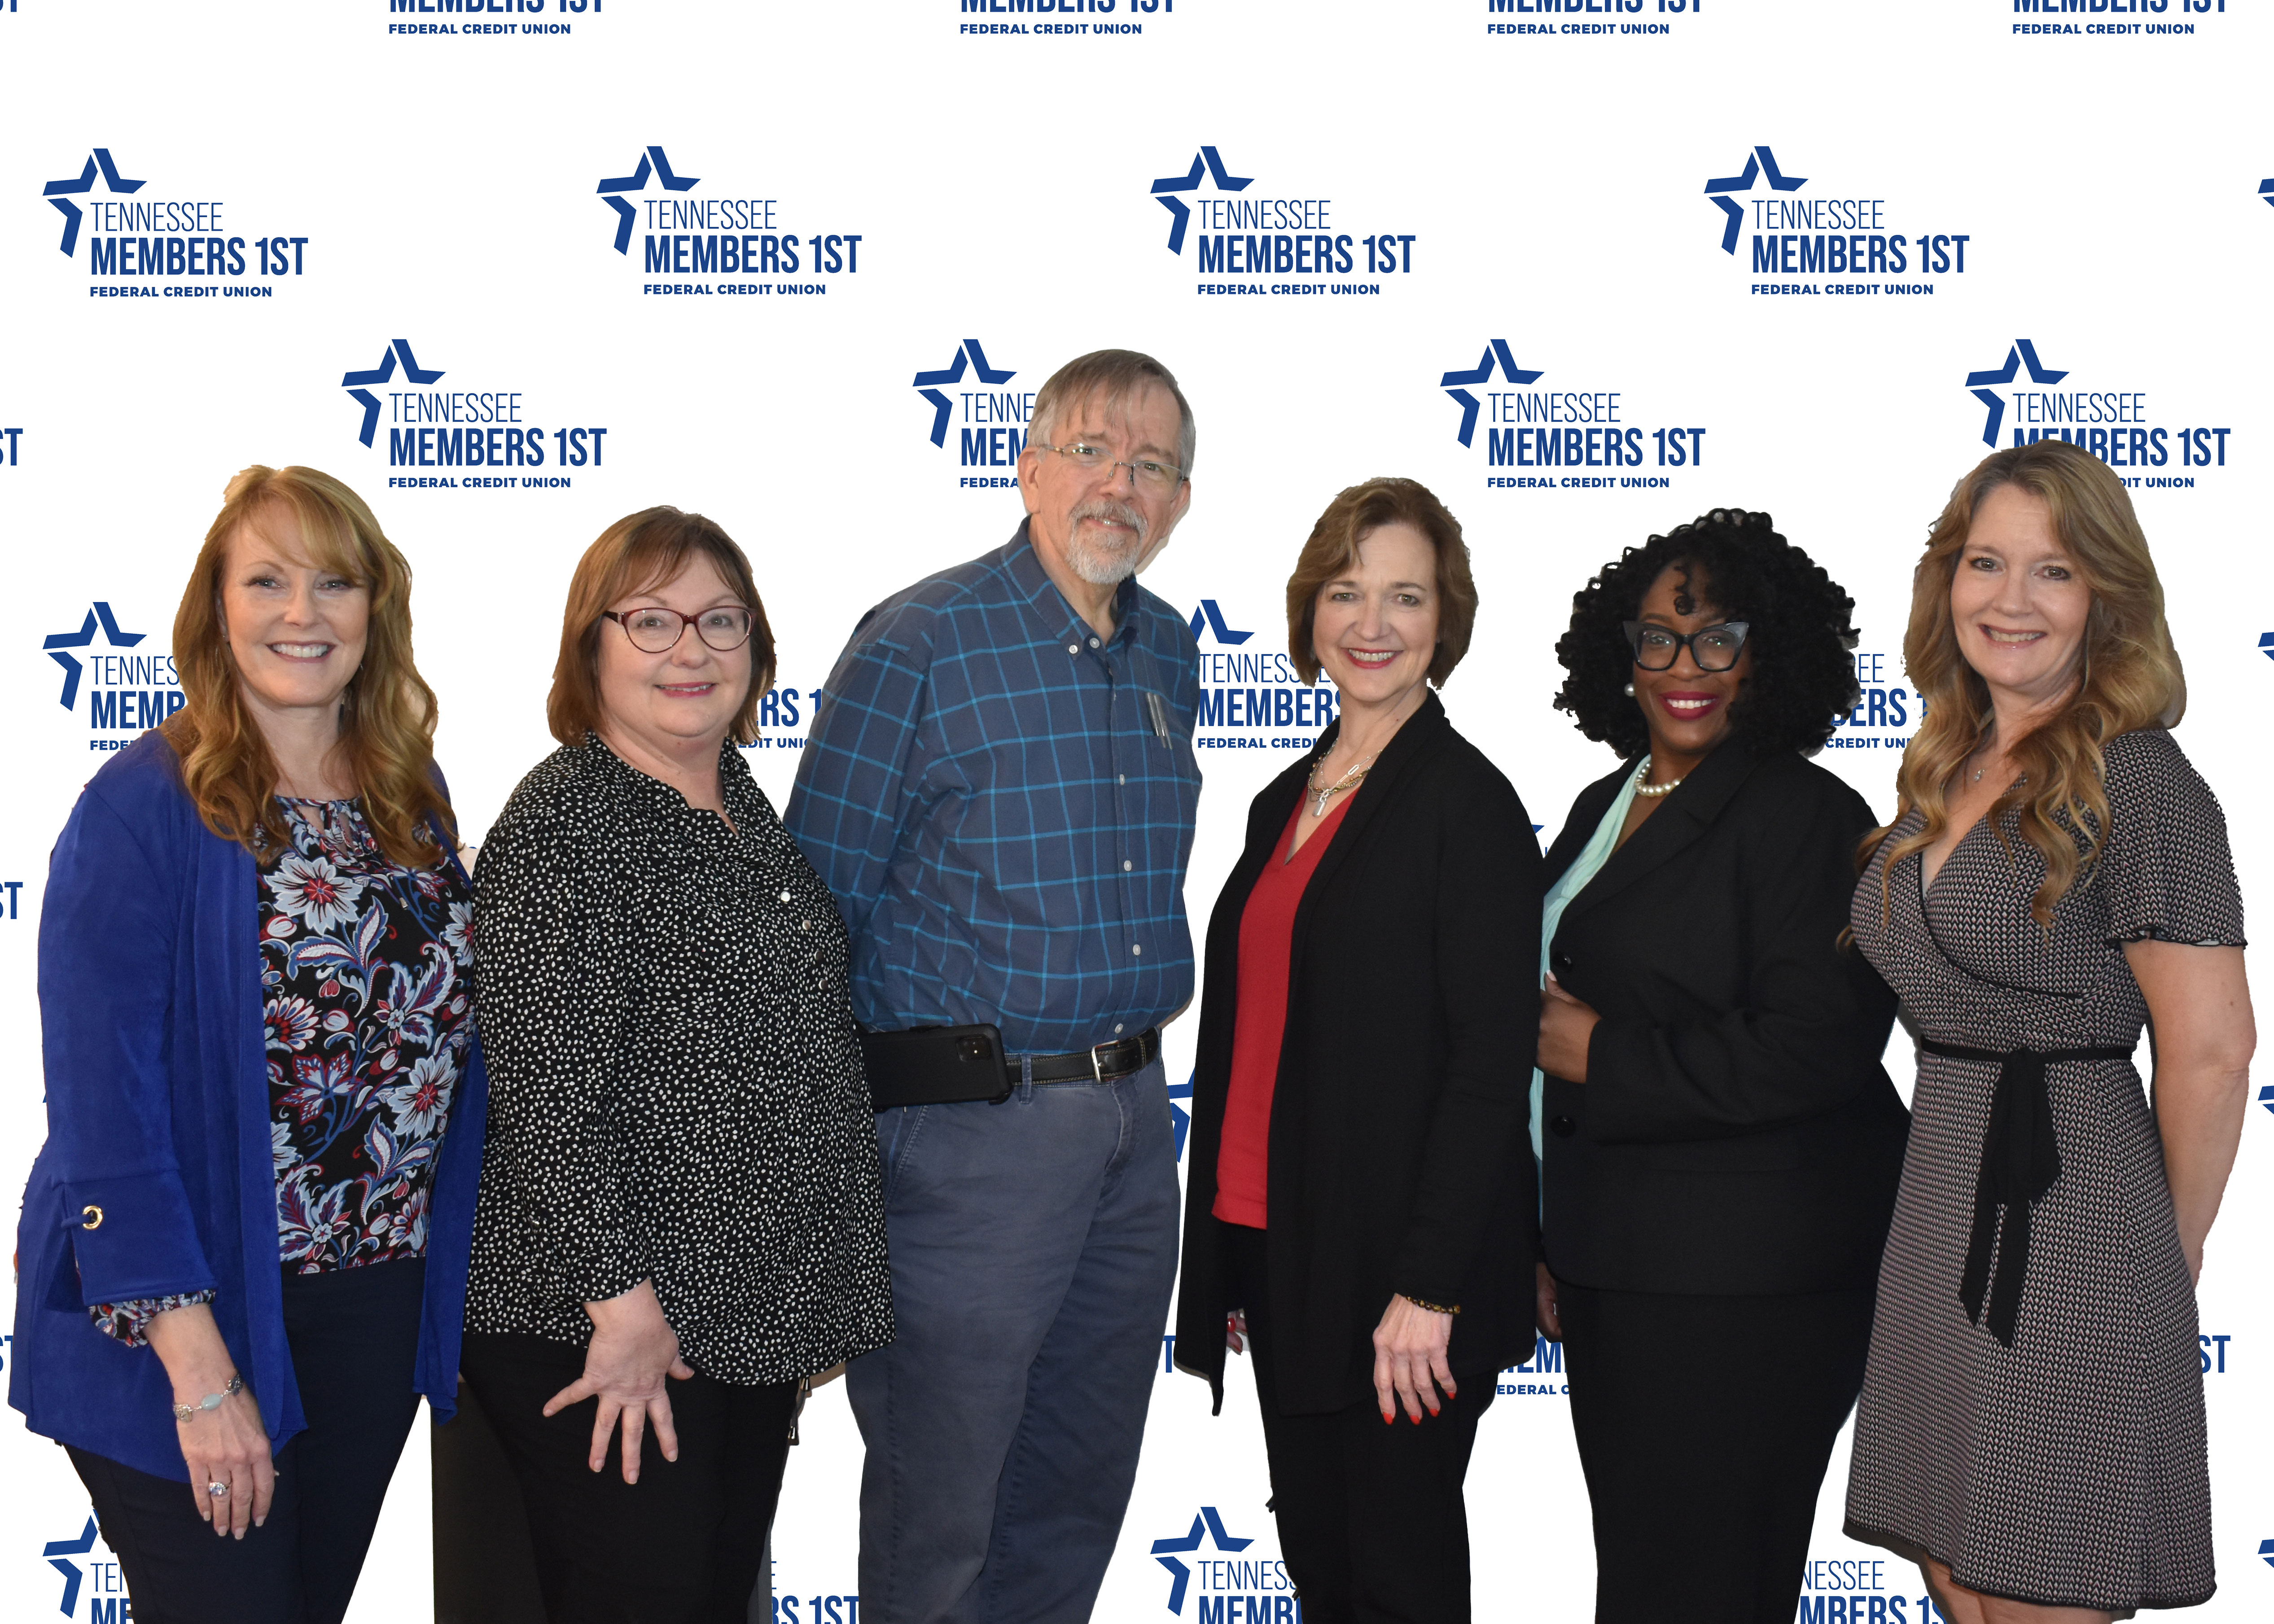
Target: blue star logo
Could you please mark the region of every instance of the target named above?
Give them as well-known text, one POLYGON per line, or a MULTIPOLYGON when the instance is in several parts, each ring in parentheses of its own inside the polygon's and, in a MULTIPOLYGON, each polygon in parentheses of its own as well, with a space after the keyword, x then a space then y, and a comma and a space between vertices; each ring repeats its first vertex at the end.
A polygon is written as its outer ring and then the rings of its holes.
POLYGON ((1764 144, 1751 150, 1740 176, 1708 179, 1704 191, 1728 216, 1721 247, 1725 253, 1735 255, 1736 240, 1744 218, 1743 208, 1723 193, 1751 192, 1760 177, 1766 175, 1773 190, 1782 193, 1796 191, 1806 184, 1805 177, 1786 177, 1779 171, 1770 148, 1764 144))
POLYGON ((1254 635, 1253 631, 1230 629, 1226 618, 1216 599, 1202 599, 1190 620, 1190 629, 1197 642, 1204 628, 1212 632, 1217 643, 1225 646, 1237 646, 1249 640, 1254 635))
POLYGON ((363 407, 364 413, 358 436, 359 443, 367 447, 372 447, 380 408, 379 399, 362 386, 382 385, 392 380, 399 357, 409 382, 420 385, 431 384, 444 376, 440 369, 420 369, 406 340, 396 339, 388 346, 378 366, 365 371, 350 371, 343 374, 343 382, 351 398, 363 407))
POLYGON ((1496 362, 1511 387, 1528 387, 1544 374, 1540 371, 1520 368, 1514 360, 1509 342, 1503 339, 1490 339, 1477 366, 1465 371, 1448 371, 1442 375, 1441 385, 1464 411, 1457 435, 1459 444, 1470 447, 1480 410, 1480 401, 1463 386, 1490 382, 1496 362))
POLYGON ((49 658, 61 665, 65 673, 59 703, 69 711, 74 707, 84 667, 79 659, 63 650, 92 647, 99 625, 108 644, 115 648, 133 648, 147 635, 122 632, 107 601, 94 603, 79 631, 48 635, 42 644, 49 658))
POLYGON ((2274 1538, 2263 1540, 2258 1549, 2259 1553, 2270 1567, 2274 1567, 2274 1538))
POLYGON ((68 199, 70 196, 92 192, 98 169, 107 190, 114 194, 130 194, 139 190, 147 182, 121 178, 109 148, 94 148, 79 177, 46 182, 42 195, 64 216, 65 225, 60 250, 68 258, 74 253, 84 211, 68 199))
MULTIPOLYGON (((1166 1091, 1171 1105, 1174 1139, 1175 1159, 1181 1163, 1191 1120, 1189 1110, 1177 1101, 1191 1100, 1193 1094, 1196 1071, 1184 1084, 1171 1084, 1166 1091)), ((1239 634, 1243 638, 1250 634, 1239 634)))
POLYGON ((936 447, 944 447, 945 436, 952 413, 952 401, 935 386, 959 384, 963 380, 968 365, 975 370, 980 381, 991 385, 1004 382, 1014 376, 1015 369, 991 369, 977 340, 967 338, 956 351, 951 366, 935 371, 921 371, 915 375, 914 384, 922 396, 935 408, 935 418, 929 440, 936 447))
POLYGON ((619 217, 614 242, 614 251, 627 255, 629 237, 636 219, 636 211, 616 193, 644 192, 651 173, 659 180, 666 192, 686 192, 698 184, 699 177, 681 177, 673 174, 661 146, 650 146, 643 151, 634 172, 629 177, 601 179, 596 190, 619 217))
POLYGON ((1252 184, 1253 178, 1230 176, 1215 146, 1201 147, 1187 174, 1154 180, 1150 188, 1151 194, 1171 214, 1173 222, 1167 246, 1172 254, 1181 254, 1191 211, 1183 200, 1171 193, 1198 192, 1204 169, 1220 192, 1241 192, 1252 184))
POLYGON ((2270 178, 2262 181, 2257 192, 2270 207, 2274 207, 2274 178, 2270 178))
POLYGON ((2017 375, 2017 369, 2025 365, 2031 382, 2051 385, 2067 377, 2067 371, 2046 369, 2040 362, 2030 340, 2016 340, 2001 368, 1969 372, 1965 385, 1987 410, 1983 442, 1995 449, 2005 410, 2005 400, 1987 386, 2012 383, 2017 375))
POLYGON ((1216 1507, 1204 1506, 1195 1517, 1187 1536, 1156 1539, 1151 1547, 1156 1560, 1172 1575, 1172 1585, 1166 1608, 1180 1616, 1190 1578, 1190 1570, 1186 1563, 1165 1553, 1198 1553, 1205 1532, 1220 1553, 1238 1553, 1253 1543, 1252 1538, 1234 1538, 1229 1536, 1216 1507))
POLYGON ((97 1521, 90 1515, 80 1535, 75 1539, 49 1541, 45 1544, 43 1553, 50 1565, 64 1575, 64 1584, 58 1611, 67 1618, 73 1615, 85 1574, 78 1564, 64 1559, 74 1555, 84 1555, 91 1552, 97 1534, 97 1521))

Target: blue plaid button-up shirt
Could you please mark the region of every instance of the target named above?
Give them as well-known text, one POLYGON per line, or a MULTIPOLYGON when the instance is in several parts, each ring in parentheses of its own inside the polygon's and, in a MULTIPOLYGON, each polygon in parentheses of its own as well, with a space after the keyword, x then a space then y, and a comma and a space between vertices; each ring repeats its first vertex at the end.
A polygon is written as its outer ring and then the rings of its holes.
POLYGON ((853 1008, 864 1026, 888 1030, 935 1023, 996 1023, 1010 1053, 1063 1053, 1141 1031, 1181 1010, 1193 992, 1193 952, 1182 897, 1201 782, 1191 740, 1198 703, 1198 650, 1186 624, 1168 605, 1128 580, 1118 590, 1115 634, 1101 638, 1047 577, 1023 525, 1007 545, 897 594, 863 617, 830 678, 804 750, 785 822, 835 896, 852 938, 853 1008))

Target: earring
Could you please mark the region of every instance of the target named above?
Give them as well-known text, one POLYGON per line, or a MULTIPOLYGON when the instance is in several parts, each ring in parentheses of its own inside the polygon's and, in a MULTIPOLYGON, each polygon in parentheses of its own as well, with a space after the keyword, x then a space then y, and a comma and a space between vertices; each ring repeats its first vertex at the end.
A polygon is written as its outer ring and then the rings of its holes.
POLYGON ((1635 693, 1634 683, 1630 680, 1625 684, 1623 691, 1626 695, 1631 697, 1635 693))

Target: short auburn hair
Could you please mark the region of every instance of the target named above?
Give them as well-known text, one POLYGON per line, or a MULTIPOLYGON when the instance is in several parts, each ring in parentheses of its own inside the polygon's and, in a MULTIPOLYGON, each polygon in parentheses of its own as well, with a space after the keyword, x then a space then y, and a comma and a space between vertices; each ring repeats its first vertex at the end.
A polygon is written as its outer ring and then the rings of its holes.
POLYGON ((456 839, 456 826, 437 778, 432 750, 439 706, 412 660, 410 564, 385 535, 368 505, 340 480, 309 467, 252 465, 232 477, 192 569, 174 621, 172 651, 185 703, 157 729, 177 754, 181 782, 207 829, 267 862, 285 848, 275 810, 279 768, 245 698, 222 611, 223 579, 232 545, 248 529, 282 550, 297 538, 306 562, 352 581, 368 593, 367 636, 363 659, 342 695, 334 762, 351 778, 369 830, 388 859, 408 868, 430 868, 442 861, 441 839, 456 839))
POLYGON ((607 607, 621 599, 674 580, 697 554, 712 561, 729 589, 752 613, 750 685, 729 729, 738 746, 756 742, 758 704, 777 673, 774 641, 747 558, 719 525, 703 515, 659 505, 624 517, 608 527, 582 555, 568 588, 558 658, 547 703, 547 721, 553 736, 564 745, 582 745, 588 733, 598 733, 602 712, 598 683, 598 651, 607 607))
POLYGON ((1285 589, 1291 659, 1305 684, 1316 684, 1321 669, 1314 650, 1314 624, 1319 593, 1329 583, 1344 575, 1356 560, 1359 544, 1374 530, 1394 523, 1410 525, 1429 541, 1435 556, 1435 584, 1439 596, 1438 641, 1427 675, 1433 686, 1442 687, 1469 647, 1478 599, 1460 524, 1430 490, 1409 477, 1378 477, 1344 490, 1327 506, 1306 540, 1285 589))

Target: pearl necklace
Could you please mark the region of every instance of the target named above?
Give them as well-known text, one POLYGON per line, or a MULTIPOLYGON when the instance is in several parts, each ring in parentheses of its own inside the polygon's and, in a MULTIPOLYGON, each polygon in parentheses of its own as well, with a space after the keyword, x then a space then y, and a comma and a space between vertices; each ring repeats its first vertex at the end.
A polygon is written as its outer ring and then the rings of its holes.
POLYGON ((1652 785, 1645 782, 1652 765, 1652 757, 1645 755, 1638 769, 1635 780, 1635 793, 1642 797, 1654 799, 1665 796, 1679 786, 1685 779, 1678 778, 1662 785, 1652 785))
POLYGON ((1334 795, 1363 781, 1375 757, 1370 756, 1359 763, 1335 783, 1322 787, 1318 781, 1319 770, 1323 764, 1323 757, 1313 766, 1307 782, 1308 790, 1316 797, 1312 811, 1314 818, 1324 817, 1328 802, 1334 795))

